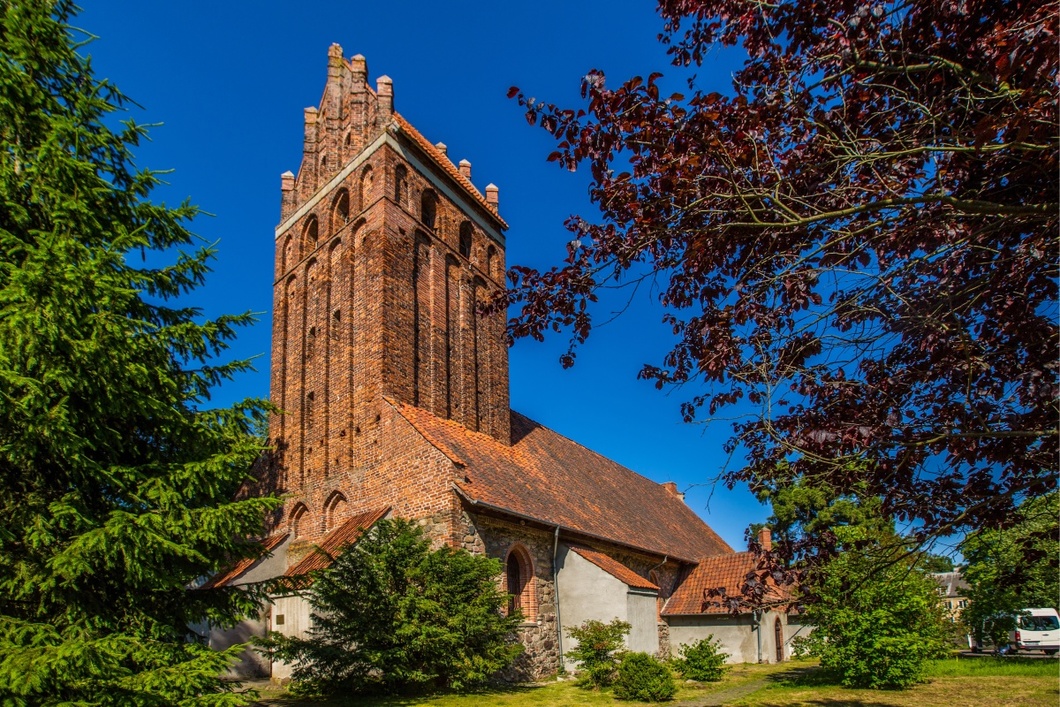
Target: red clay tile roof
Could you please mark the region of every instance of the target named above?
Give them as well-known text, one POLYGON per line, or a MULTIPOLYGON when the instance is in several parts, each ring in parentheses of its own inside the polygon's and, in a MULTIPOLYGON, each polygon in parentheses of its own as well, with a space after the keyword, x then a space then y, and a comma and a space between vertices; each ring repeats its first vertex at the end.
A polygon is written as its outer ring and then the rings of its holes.
MULTIPOLYGON (((757 563, 753 552, 741 552, 704 558, 678 586, 666 604, 662 612, 662 616, 701 615, 722 615, 731 613, 729 607, 722 605, 722 597, 708 596, 708 590, 724 587, 727 597, 739 597, 748 574, 757 570, 757 563)), ((767 598, 782 601, 787 594, 772 586, 767 598)))
POLYGON ((371 526, 387 514, 389 508, 366 512, 350 518, 337 528, 328 533, 324 538, 308 555, 295 565, 286 571, 285 576, 301 576, 313 571, 327 568, 331 563, 335 555, 348 545, 355 543, 371 526))
POLYGON ((511 415, 512 445, 504 445, 484 433, 473 432, 453 421, 441 419, 424 410, 387 399, 425 438, 462 468, 462 477, 455 484, 459 493, 470 502, 592 537, 600 538, 677 560, 695 561, 708 556, 733 552, 730 547, 697 516, 680 498, 654 482, 570 440, 513 411, 511 415))
MULTIPOLYGON (((211 578, 199 588, 203 589, 211 589, 226 586, 248 570, 263 557, 257 557, 244 558, 211 578)), ((263 555, 270 553, 285 541, 289 534, 284 534, 271 536, 262 541, 264 551, 263 555)))
POLYGON ((658 586, 637 574, 623 564, 604 554, 590 549, 578 546, 571 546, 571 550, 614 577, 632 588, 646 589, 658 591, 658 586))
POLYGON ((508 229, 507 224, 486 200, 469 179, 464 176, 450 160, 433 145, 414 127, 402 116, 395 112, 393 116, 400 129, 451 178, 459 184, 480 205, 497 220, 503 229, 508 229))

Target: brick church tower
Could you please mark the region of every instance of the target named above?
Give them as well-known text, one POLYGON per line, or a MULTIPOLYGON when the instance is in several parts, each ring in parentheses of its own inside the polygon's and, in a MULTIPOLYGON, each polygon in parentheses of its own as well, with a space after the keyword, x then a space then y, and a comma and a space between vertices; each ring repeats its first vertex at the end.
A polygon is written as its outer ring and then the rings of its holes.
MULTIPOLYGON (((281 224, 276 228, 271 400, 283 411, 271 421, 270 434, 280 453, 279 489, 288 495, 283 519, 299 539, 312 541, 355 514, 384 506, 405 517, 446 516, 451 479, 422 478, 429 473, 416 464, 401 465, 401 442, 384 418, 394 403, 412 405, 508 444, 510 437, 508 369, 503 317, 484 319, 476 314, 476 306, 503 286, 505 223, 498 214, 498 189, 490 184, 483 195, 472 185, 470 162, 451 163, 444 144, 432 145, 395 111, 392 80, 380 76, 373 91, 367 84, 366 59, 358 55, 346 62, 337 44, 328 52, 328 76, 320 107, 305 109, 304 152, 298 175, 282 174, 281 224)), ((453 531, 439 526, 434 532, 446 537, 453 531)))

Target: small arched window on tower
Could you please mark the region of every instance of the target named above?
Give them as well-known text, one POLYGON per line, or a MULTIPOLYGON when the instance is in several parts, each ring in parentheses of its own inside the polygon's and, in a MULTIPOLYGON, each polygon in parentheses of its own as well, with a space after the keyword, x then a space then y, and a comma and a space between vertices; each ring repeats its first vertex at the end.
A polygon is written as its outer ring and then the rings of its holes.
POLYGON ((336 528, 342 522, 347 504, 347 499, 341 492, 335 491, 327 500, 324 507, 324 512, 325 530, 330 531, 336 528))
POLYGON ((314 214, 307 221, 303 231, 303 253, 308 253, 315 249, 319 234, 318 220, 314 214))
POLYGON ((472 246, 472 237, 473 231, 471 223, 468 220, 461 223, 459 231, 459 253, 465 258, 470 259, 472 246))
POLYGON ((521 612, 524 622, 536 621, 537 603, 533 566, 528 550, 521 544, 517 543, 510 550, 506 561, 505 582, 505 591, 510 595, 508 608, 509 613, 517 611, 521 612))
POLYGON ((394 200, 397 204, 403 208, 408 208, 408 174, 405 166, 398 164, 395 169, 394 200))
POLYGON ((296 539, 305 535, 308 528, 308 508, 302 503, 298 503, 291 511, 288 524, 290 534, 292 539, 296 539))
POLYGON ((486 251, 486 273, 492 278, 496 278, 496 274, 494 271, 497 266, 497 252, 495 246, 489 245, 486 251))
POLYGON ((421 221, 428 229, 435 230, 437 208, 437 197, 433 190, 427 189, 423 191, 421 198, 421 221))
POLYGON ((349 202, 349 192, 345 189, 341 189, 338 193, 333 203, 332 216, 332 234, 342 229, 349 220, 350 211, 349 202))

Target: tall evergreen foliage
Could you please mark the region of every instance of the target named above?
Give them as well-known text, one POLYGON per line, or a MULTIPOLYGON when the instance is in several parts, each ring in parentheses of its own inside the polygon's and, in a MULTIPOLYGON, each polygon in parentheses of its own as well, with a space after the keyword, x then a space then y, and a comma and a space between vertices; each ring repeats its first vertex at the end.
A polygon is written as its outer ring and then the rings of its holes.
POLYGON ((292 663, 296 691, 308 694, 337 695, 368 692, 405 693, 445 688, 460 690, 479 685, 511 665, 524 648, 513 638, 522 618, 518 613, 502 614, 509 597, 497 587, 502 564, 497 560, 446 546, 432 551, 420 528, 403 519, 385 519, 337 557, 331 567, 316 574, 305 595, 313 608, 312 625, 306 637, 287 637, 275 632, 265 644, 280 659, 292 663))
POLYGON ((225 316, 209 321, 174 301, 202 283, 213 253, 199 246, 186 225, 197 211, 187 203, 173 209, 147 200, 158 176, 132 166, 132 151, 146 132, 130 121, 113 130, 111 116, 126 100, 115 87, 94 77, 89 61, 79 54, 70 21, 77 8, 65 0, 0 1, 0 516, 0 703, 16 705, 229 705, 243 702, 217 679, 231 655, 215 653, 191 639, 190 626, 198 622, 230 623, 256 606, 256 596, 237 590, 196 591, 188 588, 200 577, 261 548, 252 541, 274 499, 233 500, 261 447, 253 431, 265 408, 255 400, 225 409, 208 409, 210 388, 247 367, 246 362, 211 364, 249 315, 225 316), (178 254, 167 267, 136 266, 144 253, 178 254))

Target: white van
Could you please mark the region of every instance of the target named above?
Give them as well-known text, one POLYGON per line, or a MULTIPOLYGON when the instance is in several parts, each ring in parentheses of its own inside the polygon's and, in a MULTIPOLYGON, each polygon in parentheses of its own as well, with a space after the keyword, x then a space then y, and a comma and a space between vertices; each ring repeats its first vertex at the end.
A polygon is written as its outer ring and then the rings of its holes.
POLYGON ((1056 654, 1060 648, 1060 615, 1054 608, 1029 608, 1023 610, 1016 618, 1016 629, 1009 634, 1009 641, 1013 650, 1041 650, 1048 655, 1056 654))

